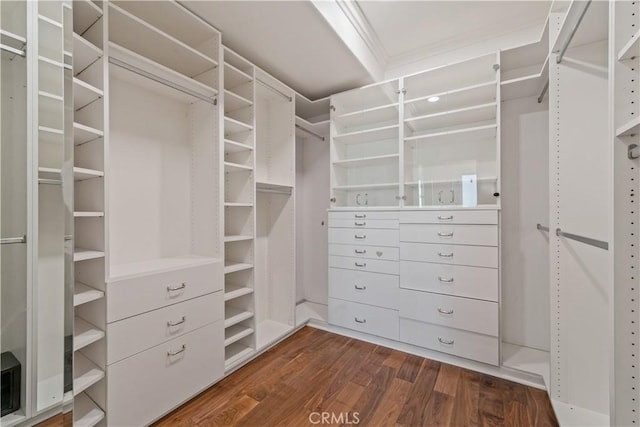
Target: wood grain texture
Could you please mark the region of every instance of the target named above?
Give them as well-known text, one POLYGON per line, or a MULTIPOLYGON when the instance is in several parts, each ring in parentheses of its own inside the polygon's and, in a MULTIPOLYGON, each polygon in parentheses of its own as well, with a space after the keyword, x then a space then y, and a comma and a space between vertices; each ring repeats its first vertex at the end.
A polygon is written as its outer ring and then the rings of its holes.
POLYGON ((315 329, 306 327, 154 424, 159 427, 188 426, 308 426, 321 425, 404 426, 558 426, 546 392, 475 372, 315 329))

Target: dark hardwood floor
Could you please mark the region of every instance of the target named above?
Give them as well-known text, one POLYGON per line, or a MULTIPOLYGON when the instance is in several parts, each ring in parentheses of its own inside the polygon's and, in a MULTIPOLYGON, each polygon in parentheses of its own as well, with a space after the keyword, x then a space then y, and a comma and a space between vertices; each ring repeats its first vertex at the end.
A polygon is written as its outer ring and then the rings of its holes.
POLYGON ((263 426, 363 425, 374 426, 470 426, 474 425, 543 426, 558 426, 546 392, 537 389, 319 330, 307 327, 160 420, 155 426, 220 426, 224 425, 263 426))

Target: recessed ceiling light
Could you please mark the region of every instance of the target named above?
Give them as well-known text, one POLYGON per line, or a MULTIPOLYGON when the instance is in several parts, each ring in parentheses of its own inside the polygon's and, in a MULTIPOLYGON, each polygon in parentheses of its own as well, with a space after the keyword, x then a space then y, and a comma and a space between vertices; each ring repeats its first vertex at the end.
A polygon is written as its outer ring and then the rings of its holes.
POLYGON ((440 97, 436 96, 433 96, 428 98, 428 102, 436 102, 440 100, 440 97))

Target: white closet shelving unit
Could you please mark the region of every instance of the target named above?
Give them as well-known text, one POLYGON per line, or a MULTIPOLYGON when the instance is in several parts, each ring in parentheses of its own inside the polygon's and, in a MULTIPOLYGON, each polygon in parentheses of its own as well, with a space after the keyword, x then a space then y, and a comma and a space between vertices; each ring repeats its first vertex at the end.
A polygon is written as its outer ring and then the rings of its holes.
POLYGON ((254 354, 256 349, 254 288, 255 282, 254 262, 255 258, 255 195, 254 191, 255 125, 255 73, 253 65, 229 49, 224 47, 224 129, 223 160, 224 176, 223 191, 225 204, 224 211, 225 305, 225 369, 230 370, 254 354))
POLYGON ((103 420, 106 409, 105 393, 106 347, 105 255, 107 249, 105 238, 105 151, 106 108, 104 94, 106 86, 106 59, 104 51, 107 19, 100 4, 89 0, 75 0, 73 4, 73 112, 74 162, 73 174, 75 183, 74 207, 75 277, 74 306, 75 310, 74 333, 74 425, 85 426, 97 425, 103 420))
POLYGON ((640 423, 640 358, 637 351, 640 332, 640 277, 638 273, 640 218, 638 207, 640 142, 640 5, 637 0, 610 2, 609 15, 609 66, 611 99, 610 108, 611 112, 612 154, 613 228, 612 233, 613 243, 610 247, 610 258, 613 268, 610 280, 614 285, 612 297, 613 352, 611 356, 612 374, 612 391, 610 420, 612 425, 636 425, 640 423))

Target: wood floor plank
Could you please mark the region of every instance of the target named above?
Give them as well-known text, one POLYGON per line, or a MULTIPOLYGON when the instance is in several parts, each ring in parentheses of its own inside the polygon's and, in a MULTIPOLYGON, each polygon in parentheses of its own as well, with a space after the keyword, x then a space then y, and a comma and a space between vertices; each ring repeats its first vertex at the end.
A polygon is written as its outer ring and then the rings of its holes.
POLYGON ((451 425, 456 426, 477 426, 479 422, 479 416, 480 382, 482 378, 482 374, 470 371, 463 370, 461 374, 456 393, 456 397, 453 412, 453 416, 451 425))
POLYGON ((219 411, 212 416, 204 419, 198 423, 198 426, 205 427, 227 426, 236 424, 248 413, 260 403, 248 396, 242 396, 220 411, 219 411))
POLYGON ((418 356, 414 355, 407 355, 397 375, 401 379, 413 383, 416 377, 424 359, 418 356))
POLYGON ((384 393, 378 406, 371 416, 372 424, 384 426, 396 425, 396 422, 407 399, 412 385, 410 382, 400 379, 396 377, 392 380, 390 385, 384 393))
POLYGON ((418 425, 423 425, 426 423, 425 414, 426 403, 430 398, 433 391, 440 367, 440 363, 426 359, 422 359, 423 361, 414 381, 407 400, 397 421, 399 425, 413 426, 418 425))
POLYGON ((434 388, 435 391, 451 396, 455 396, 458 388, 458 384, 460 380, 462 369, 451 365, 442 364, 440 368, 439 372, 434 388))

